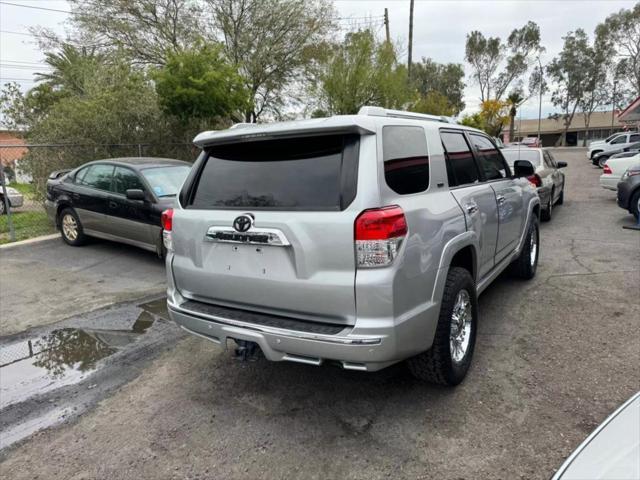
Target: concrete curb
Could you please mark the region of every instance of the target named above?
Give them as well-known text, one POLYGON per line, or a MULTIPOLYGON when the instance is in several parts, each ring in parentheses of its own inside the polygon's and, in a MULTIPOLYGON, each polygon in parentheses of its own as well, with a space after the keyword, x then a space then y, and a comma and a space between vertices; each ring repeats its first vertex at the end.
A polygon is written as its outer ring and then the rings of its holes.
POLYGON ((23 246, 25 245, 34 244, 61 237, 59 233, 47 235, 32 238, 24 240, 0 245, 0 250, 9 249, 15 247, 23 246))

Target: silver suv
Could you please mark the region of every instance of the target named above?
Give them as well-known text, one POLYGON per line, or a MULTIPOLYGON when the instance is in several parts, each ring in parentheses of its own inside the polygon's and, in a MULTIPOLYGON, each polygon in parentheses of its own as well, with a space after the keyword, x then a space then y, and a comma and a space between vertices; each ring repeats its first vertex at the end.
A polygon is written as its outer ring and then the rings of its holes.
POLYGON ((229 338, 244 346, 257 344, 267 359, 316 365, 334 361, 346 369, 374 371, 406 359, 416 377, 445 385, 457 385, 465 376, 473 354, 478 318, 477 296, 508 266, 519 277, 529 279, 535 275, 539 249, 538 222, 540 207, 535 188, 526 177, 534 174, 530 162, 516 161, 513 174, 492 139, 480 131, 450 123, 444 118, 365 106, 358 115, 249 126, 199 134, 193 142, 204 150, 186 180, 173 209, 162 214, 167 251, 168 305, 171 318, 186 331, 225 347, 229 338))

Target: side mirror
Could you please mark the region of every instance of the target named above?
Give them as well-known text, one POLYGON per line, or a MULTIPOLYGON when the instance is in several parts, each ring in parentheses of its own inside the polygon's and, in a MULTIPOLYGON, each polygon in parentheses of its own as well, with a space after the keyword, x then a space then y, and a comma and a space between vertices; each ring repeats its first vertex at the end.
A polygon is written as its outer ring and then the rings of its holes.
POLYGON ((144 191, 140 189, 127 189, 126 192, 126 198, 130 200, 139 200, 144 201, 146 198, 144 191))
POLYGON ((524 160, 516 160, 514 163, 514 176, 519 178, 524 177, 528 177, 534 175, 535 171, 533 166, 531 162, 524 160))
POLYGON ((562 161, 558 161, 557 163, 556 161, 557 167, 558 168, 563 168, 568 166, 567 162, 562 161))

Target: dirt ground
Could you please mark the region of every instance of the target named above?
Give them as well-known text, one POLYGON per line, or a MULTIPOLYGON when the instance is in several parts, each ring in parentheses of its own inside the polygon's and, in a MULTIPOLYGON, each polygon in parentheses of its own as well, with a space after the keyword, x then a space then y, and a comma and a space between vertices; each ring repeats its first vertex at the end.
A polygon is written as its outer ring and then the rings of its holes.
POLYGON ((287 363, 237 362, 231 354, 200 338, 181 338, 174 348, 161 354, 134 379, 78 419, 37 434, 1 455, 0 476, 9 479, 240 478, 329 478, 548 479, 565 458, 614 409, 640 389, 640 233, 620 228, 633 222, 631 216, 615 205, 615 194, 598 187, 599 170, 589 164, 582 149, 556 151, 556 159, 568 161, 565 204, 556 208, 552 222, 541 225, 541 256, 536 278, 526 283, 501 276, 480 298, 481 317, 473 365, 465 382, 453 389, 429 386, 413 380, 401 365, 373 374, 344 371, 334 367, 313 367, 287 363))

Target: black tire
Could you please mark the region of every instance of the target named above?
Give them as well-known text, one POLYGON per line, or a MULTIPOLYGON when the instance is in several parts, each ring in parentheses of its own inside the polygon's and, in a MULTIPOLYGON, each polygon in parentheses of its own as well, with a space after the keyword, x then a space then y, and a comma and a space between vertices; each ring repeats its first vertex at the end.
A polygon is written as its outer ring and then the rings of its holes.
POLYGON ((533 216, 527 230, 527 234, 525 243, 520 254, 516 260, 514 260, 510 266, 510 273, 516 277, 527 280, 532 279, 535 275, 537 268, 539 253, 539 236, 538 219, 536 215, 533 216), (534 236, 535 246, 535 252, 532 253, 534 244, 532 242, 532 236, 534 236))
POLYGON ((551 221, 552 217, 553 209, 554 201, 553 203, 553 198, 556 192, 552 189, 546 209, 542 209, 541 214, 541 220, 545 222, 551 221))
POLYGON ((590 159, 593 159, 595 155, 602 152, 601 150, 596 150, 591 153, 590 159))
POLYGON ((407 361, 410 371, 416 378, 433 383, 448 386, 454 386, 460 383, 465 378, 472 359, 475 345, 478 315, 477 297, 475 283, 471 275, 466 269, 458 267, 451 267, 448 273, 442 300, 438 322, 432 346, 428 351, 421 353, 407 361), (464 295, 461 291, 466 291, 471 308, 469 341, 463 356, 458 362, 453 359, 450 343, 453 311, 459 295, 464 295))
POLYGON ((607 160, 608 162, 609 157, 603 156, 598 159, 598 167, 603 169, 606 162, 607 160))
POLYGON ((562 186, 561 192, 556 203, 558 205, 562 205, 564 202, 564 183, 562 186))
POLYGON ((629 207, 630 212, 632 213, 636 220, 640 219, 639 218, 640 212, 639 213, 640 205, 639 206, 640 198, 640 189, 633 194, 633 195, 630 202, 629 207))
POLYGON ((0 215, 4 215, 6 212, 6 206, 4 201, 4 197, 0 196, 0 215))
POLYGON ((77 214, 72 208, 65 208, 58 214, 58 223, 63 241, 69 245, 74 246, 80 246, 86 243, 87 238, 83 231, 83 227, 77 214), (76 227, 76 235, 74 239, 73 236, 65 227, 65 223, 66 217, 71 217, 75 223, 76 227))

